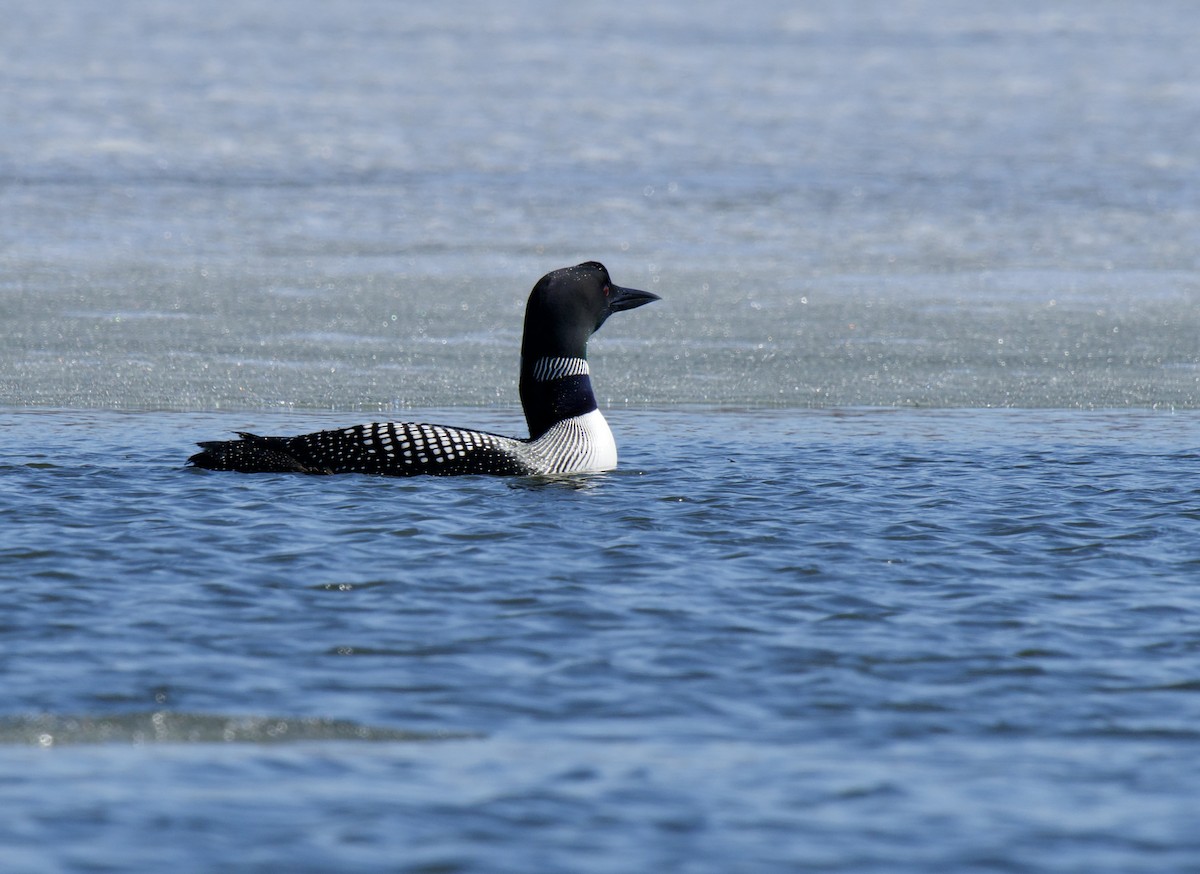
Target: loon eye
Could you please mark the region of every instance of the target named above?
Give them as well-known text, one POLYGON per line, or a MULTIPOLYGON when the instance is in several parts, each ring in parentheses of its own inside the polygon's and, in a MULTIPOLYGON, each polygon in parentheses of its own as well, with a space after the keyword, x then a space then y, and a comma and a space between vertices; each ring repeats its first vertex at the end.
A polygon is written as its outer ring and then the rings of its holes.
POLYGON ((610 295, 610 285, 606 283, 603 287, 603 292, 606 297, 610 295))

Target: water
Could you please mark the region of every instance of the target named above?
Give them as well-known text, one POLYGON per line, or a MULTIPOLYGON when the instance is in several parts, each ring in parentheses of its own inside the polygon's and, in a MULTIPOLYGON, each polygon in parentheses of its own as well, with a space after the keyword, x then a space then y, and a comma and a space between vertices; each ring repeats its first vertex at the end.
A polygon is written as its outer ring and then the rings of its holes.
MULTIPOLYGON (((1183 870, 1200 852, 1188 799, 1197 782, 1196 574, 1200 487, 1179 471, 1197 463, 1200 421, 1196 414, 924 411, 714 412, 644 410, 619 416, 625 460, 619 472, 578 481, 424 480, 217 475, 179 469, 186 439, 235 425, 228 415, 14 413, 4 434, 5 699, 6 843, 33 867, 101 859, 116 865, 487 870, 729 870, 810 864, 837 869, 1183 870), (79 717, 106 722, 102 731, 71 730, 79 717), (351 730, 311 725, 311 720, 352 721, 351 730)), ((276 429, 327 427, 334 417, 265 417, 276 429)), ((458 409, 458 417, 502 427, 496 413, 458 409)))
POLYGON ((0 284, 0 839, 6 871, 146 870, 613 871, 1188 871, 1200 866, 1192 809, 1200 780, 1196 654, 1200 431, 1200 174, 1195 10, 1190 3, 841 3, 475 4, 410 9, 387 3, 52 3, 1 3, 0 284), (589 351, 595 383, 623 458, 617 472, 569 481, 217 475, 181 467, 192 443, 240 429, 287 434, 391 416, 522 433, 514 375, 524 294, 544 271, 592 257, 664 301, 609 320, 589 351))

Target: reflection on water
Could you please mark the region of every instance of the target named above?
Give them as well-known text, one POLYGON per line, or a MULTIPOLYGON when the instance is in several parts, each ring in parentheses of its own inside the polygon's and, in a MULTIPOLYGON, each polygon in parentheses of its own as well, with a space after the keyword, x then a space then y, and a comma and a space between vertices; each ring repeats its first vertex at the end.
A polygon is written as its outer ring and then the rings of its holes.
POLYGON ((471 738, 479 735, 447 732, 414 732, 362 725, 347 721, 315 718, 231 716, 158 710, 147 712, 114 714, 109 716, 67 716, 48 714, 33 716, 0 718, 0 744, 26 744, 44 747, 87 744, 194 744, 217 743, 273 744, 311 741, 394 741, 415 742, 471 738))
POLYGON ((0 94, 0 212, 15 219, 0 226, 0 404, 106 408, 383 410, 465 404, 514 406, 523 300, 545 271, 592 257, 607 263, 617 281, 661 293, 663 304, 602 331, 592 347, 599 397, 608 405, 689 403, 818 406, 1197 407, 1200 305, 1195 214, 1200 163, 1188 119, 1200 117, 1200 95, 1189 78, 1191 6, 1008 3, 1002 14, 952 3, 821 5, 798 13, 787 3, 665 5, 644 21, 607 4, 526 2, 502 14, 483 2, 418 16, 372 1, 344 8, 307 2, 285 16, 269 3, 247 2, 217 10, 126 1, 49 20, 38 6, 13 6, 0 53, 0 78, 18 84, 0 94))

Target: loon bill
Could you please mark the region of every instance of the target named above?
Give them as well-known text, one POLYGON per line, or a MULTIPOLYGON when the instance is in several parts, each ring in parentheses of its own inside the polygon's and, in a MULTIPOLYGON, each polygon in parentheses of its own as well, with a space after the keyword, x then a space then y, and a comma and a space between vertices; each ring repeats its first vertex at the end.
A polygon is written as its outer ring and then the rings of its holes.
POLYGON ((200 468, 246 472, 361 473, 384 475, 546 475, 605 471, 617 467, 617 450, 610 428, 599 410, 591 384, 586 352, 588 338, 615 312, 632 309, 661 298, 652 293, 613 284, 605 267, 596 261, 548 272, 534 287, 527 302, 521 351, 520 396, 531 436, 527 439, 432 424, 381 422, 290 437, 261 436, 241 431, 237 440, 198 443, 202 451, 189 458, 189 463, 200 468))

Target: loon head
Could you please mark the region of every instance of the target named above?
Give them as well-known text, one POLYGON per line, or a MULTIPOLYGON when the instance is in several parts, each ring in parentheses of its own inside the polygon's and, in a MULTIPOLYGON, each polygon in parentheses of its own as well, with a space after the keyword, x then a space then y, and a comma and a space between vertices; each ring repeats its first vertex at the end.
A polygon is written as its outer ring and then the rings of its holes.
POLYGON ((600 262, 591 261, 547 273, 534 287, 527 302, 521 356, 526 360, 543 357, 570 357, 585 358, 587 340, 613 313, 638 307, 659 299, 657 295, 645 291, 617 286, 611 280, 607 270, 600 262))
POLYGON ((617 286, 611 280, 605 267, 596 261, 548 272, 534 287, 527 303, 521 352, 520 393, 532 440, 536 439, 558 422, 597 410, 586 360, 586 347, 589 337, 615 312, 632 309, 661 298, 645 291, 617 286))

